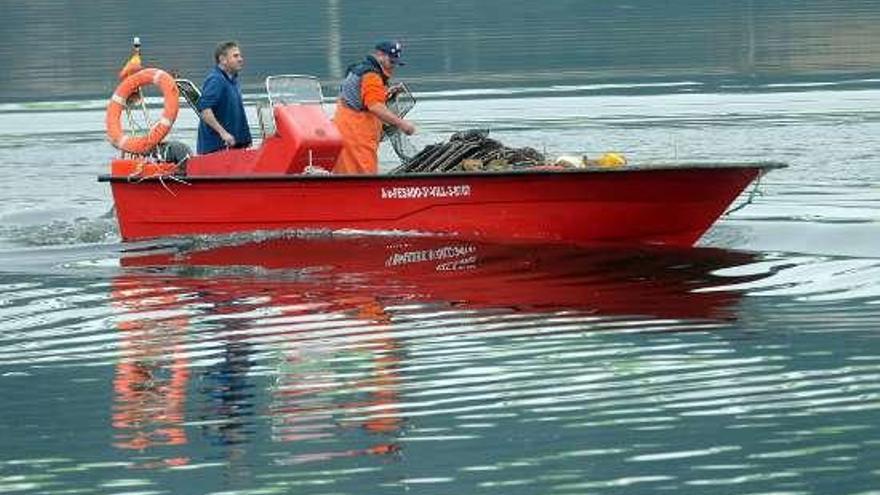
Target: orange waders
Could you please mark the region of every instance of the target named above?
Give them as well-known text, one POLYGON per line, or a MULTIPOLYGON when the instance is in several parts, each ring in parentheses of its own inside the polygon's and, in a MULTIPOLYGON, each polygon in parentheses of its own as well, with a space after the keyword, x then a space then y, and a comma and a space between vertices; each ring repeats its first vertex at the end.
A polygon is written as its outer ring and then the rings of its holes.
POLYGON ((376 174, 378 170, 378 160, 377 155, 382 128, 381 120, 369 111, 357 111, 350 108, 340 99, 337 103, 336 111, 333 121, 342 136, 343 148, 337 159, 333 172, 337 174, 376 174))

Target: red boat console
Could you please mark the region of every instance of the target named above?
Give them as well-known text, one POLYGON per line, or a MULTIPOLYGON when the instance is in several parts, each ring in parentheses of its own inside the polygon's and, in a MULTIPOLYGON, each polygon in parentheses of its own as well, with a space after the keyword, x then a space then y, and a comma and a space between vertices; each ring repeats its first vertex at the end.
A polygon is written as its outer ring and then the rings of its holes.
POLYGON ((320 105, 310 104, 296 104, 282 105, 278 104, 273 109, 276 131, 274 135, 267 136, 258 148, 246 150, 233 150, 192 157, 187 164, 187 176, 277 175, 300 174, 309 166, 322 168, 331 172, 342 147, 342 137, 320 105))
POLYGON ((324 112, 320 105, 279 105, 273 108, 277 133, 264 141, 254 172, 261 173, 299 174, 309 165, 331 171, 342 148, 342 136, 324 112))

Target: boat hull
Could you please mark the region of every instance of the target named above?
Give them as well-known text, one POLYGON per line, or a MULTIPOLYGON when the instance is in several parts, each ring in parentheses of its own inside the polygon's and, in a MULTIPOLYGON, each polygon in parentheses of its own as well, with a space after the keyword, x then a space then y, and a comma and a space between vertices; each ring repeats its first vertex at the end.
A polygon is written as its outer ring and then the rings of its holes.
POLYGON ((611 170, 548 170, 504 173, 354 176, 304 176, 190 177, 180 180, 148 178, 135 182, 123 177, 103 176, 99 180, 110 182, 122 239, 131 240, 170 236, 301 229, 411 231, 495 240, 558 241, 576 243, 618 242, 693 245, 758 174, 775 164, 750 164, 638 168, 611 170))

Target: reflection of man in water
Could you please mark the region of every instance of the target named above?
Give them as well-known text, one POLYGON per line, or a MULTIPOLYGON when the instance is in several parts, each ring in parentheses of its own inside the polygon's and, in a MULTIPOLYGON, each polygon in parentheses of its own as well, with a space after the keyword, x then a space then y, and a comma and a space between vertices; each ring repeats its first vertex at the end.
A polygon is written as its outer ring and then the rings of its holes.
MULTIPOLYGON (((172 367, 167 362, 159 363, 148 360, 120 362, 117 366, 117 374, 114 384, 116 395, 116 405, 113 416, 113 426, 120 431, 115 436, 115 447, 142 451, 155 446, 182 445, 187 444, 187 438, 183 427, 185 390, 188 374, 185 367, 172 367)), ((178 464, 173 460, 169 460, 171 464, 178 464)))
MULTIPOLYGON (((146 459, 145 453, 156 447, 181 446, 188 443, 185 427, 185 412, 186 394, 189 375, 189 365, 182 345, 188 321, 186 317, 156 319, 140 318, 134 320, 125 313, 137 314, 169 308, 178 304, 173 295, 142 296, 156 287, 146 283, 136 285, 139 297, 131 297, 131 281, 124 278, 114 282, 112 294, 114 305, 123 310, 117 327, 120 333, 120 357, 117 363, 114 381, 114 404, 112 420, 115 447, 139 452, 138 457, 146 459)), ((144 467, 157 467, 188 464, 188 458, 171 456, 146 461, 138 465, 144 467)))
POLYGON ((397 437, 404 425, 398 406, 401 381, 399 369, 401 349, 398 343, 386 330, 391 320, 380 303, 371 297, 336 297, 331 310, 342 312, 373 325, 367 333, 359 334, 357 341, 339 348, 311 340, 289 342, 280 361, 272 397, 272 439, 279 442, 299 442, 320 441, 319 450, 292 456, 277 462, 288 464, 364 455, 388 455, 398 451, 397 437), (357 448, 338 448, 340 442, 347 447, 349 439, 340 432, 355 427, 369 433, 368 443, 357 448))
POLYGON ((232 446, 248 442, 253 433, 254 399, 254 387, 247 379, 247 374, 253 364, 250 358, 251 353, 250 344, 243 341, 232 341, 225 344, 222 361, 207 368, 202 378, 203 382, 201 389, 204 399, 203 419, 213 422, 203 427, 204 434, 215 445, 232 446))

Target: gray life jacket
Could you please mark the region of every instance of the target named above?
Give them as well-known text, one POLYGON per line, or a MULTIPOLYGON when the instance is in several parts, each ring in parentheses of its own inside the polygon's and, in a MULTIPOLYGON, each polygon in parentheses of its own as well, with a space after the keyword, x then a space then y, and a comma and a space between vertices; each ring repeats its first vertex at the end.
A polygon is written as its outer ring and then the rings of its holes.
POLYGON ((361 87, 362 78, 364 74, 371 72, 379 74, 382 79, 383 83, 387 85, 388 79, 378 61, 372 55, 368 55, 362 62, 349 66, 347 70, 347 74, 340 85, 339 96, 349 108, 359 111, 365 111, 366 109, 362 100, 361 87))

